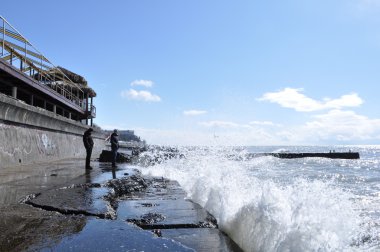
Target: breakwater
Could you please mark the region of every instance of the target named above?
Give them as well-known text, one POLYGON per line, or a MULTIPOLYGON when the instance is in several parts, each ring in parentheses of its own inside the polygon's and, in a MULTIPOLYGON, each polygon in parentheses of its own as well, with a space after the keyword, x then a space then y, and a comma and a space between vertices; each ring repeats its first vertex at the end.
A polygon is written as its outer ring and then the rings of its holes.
MULTIPOLYGON (((88 126, 40 108, 32 106, 4 94, 0 94, 0 161, 0 168, 42 162, 58 160, 68 158, 84 158, 86 154, 83 145, 82 136, 88 126)), ((93 136, 95 143, 92 156, 94 157, 99 156, 101 152, 105 147, 104 137, 101 131, 94 131, 93 136)))
POLYGON ((82 163, 78 160, 64 160, 42 164, 0 169, 0 210, 3 216, 0 220, 0 251, 148 251, 242 251, 233 241, 218 229, 215 219, 203 208, 185 198, 186 194, 177 182, 160 177, 143 176, 139 171, 126 164, 121 164, 115 169, 108 163, 93 162, 94 170, 86 171, 77 167, 82 163))
POLYGON ((360 157, 359 152, 330 152, 310 153, 289 153, 285 152, 283 153, 251 153, 247 156, 250 158, 260 157, 265 156, 271 156, 279 158, 290 159, 298 158, 315 157, 327 158, 336 159, 359 159, 360 157))

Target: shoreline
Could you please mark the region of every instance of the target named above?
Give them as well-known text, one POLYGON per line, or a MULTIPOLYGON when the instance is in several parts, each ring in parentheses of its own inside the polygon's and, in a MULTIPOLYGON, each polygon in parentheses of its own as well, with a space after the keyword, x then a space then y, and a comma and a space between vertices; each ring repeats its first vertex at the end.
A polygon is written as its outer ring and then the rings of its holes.
POLYGON ((106 163, 92 162, 94 169, 88 172, 84 168, 84 159, 71 159, 54 162, 4 169, 0 171, 0 186, 3 199, 0 203, 0 208, 4 217, 0 222, 0 251, 28 251, 32 250, 43 251, 65 251, 69 250, 94 251, 113 251, 133 249, 148 251, 156 251, 161 248, 171 251, 242 251, 229 237, 218 229, 215 219, 206 211, 198 205, 185 199, 185 193, 176 181, 144 176, 127 164, 120 164, 115 171, 106 163))

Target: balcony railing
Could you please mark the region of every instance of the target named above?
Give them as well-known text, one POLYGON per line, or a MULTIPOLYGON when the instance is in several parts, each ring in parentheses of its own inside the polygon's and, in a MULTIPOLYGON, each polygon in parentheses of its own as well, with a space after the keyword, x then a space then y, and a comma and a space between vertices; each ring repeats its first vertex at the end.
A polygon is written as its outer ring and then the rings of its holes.
POLYGON ((61 69, 53 64, 44 56, 23 36, 11 25, 2 17, 0 15, 0 57, 12 66, 17 68, 26 75, 37 81, 41 85, 48 87, 80 108, 85 95, 82 89, 78 84, 73 82, 61 69))
POLYGON ((96 116, 96 107, 92 105, 89 107, 88 116, 91 118, 95 118, 96 116))

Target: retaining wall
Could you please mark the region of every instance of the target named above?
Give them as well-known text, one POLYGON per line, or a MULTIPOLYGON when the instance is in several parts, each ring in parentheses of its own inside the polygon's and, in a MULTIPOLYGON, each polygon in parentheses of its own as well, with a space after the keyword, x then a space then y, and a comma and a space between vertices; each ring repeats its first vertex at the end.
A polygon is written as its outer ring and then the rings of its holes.
MULTIPOLYGON (((82 139, 83 133, 89 126, 74 121, 37 107, 32 106, 8 96, 0 94, 0 168, 18 165, 22 165, 71 158, 85 158, 86 154, 82 139)), ((97 158, 103 149, 106 149, 103 132, 95 130, 92 135, 95 143, 92 155, 93 158, 97 158)))

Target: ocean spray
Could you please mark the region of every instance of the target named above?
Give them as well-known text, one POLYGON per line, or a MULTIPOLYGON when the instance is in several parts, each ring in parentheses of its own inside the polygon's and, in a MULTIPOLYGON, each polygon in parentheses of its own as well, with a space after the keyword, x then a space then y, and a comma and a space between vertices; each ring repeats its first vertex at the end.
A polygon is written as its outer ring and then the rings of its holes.
POLYGON ((181 157, 174 158, 142 168, 143 173, 155 176, 161 176, 178 181, 188 194, 188 198, 206 208, 218 221, 219 227, 225 232, 242 248, 247 251, 353 251, 362 249, 357 241, 365 231, 362 224, 364 220, 360 215, 358 203, 352 200, 355 196, 336 182, 334 177, 325 175, 324 170, 324 165, 331 165, 330 160, 311 158, 303 160, 283 160, 272 157, 262 157, 251 159, 245 159, 246 149, 212 147, 208 148, 180 148, 181 157))

